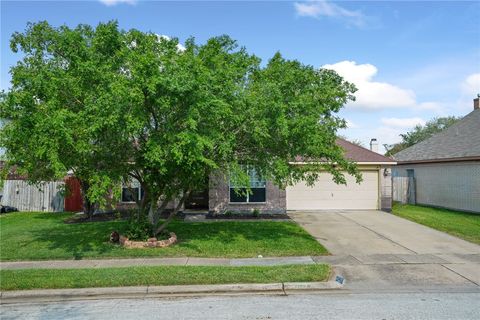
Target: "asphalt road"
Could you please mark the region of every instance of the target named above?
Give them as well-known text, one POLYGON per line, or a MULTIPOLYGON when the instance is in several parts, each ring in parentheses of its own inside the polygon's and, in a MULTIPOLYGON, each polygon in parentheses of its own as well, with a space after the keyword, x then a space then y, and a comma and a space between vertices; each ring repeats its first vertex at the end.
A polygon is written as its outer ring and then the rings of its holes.
POLYGON ((157 299, 94 300, 31 304, 1 305, 0 316, 2 320, 13 319, 172 319, 292 319, 394 319, 480 319, 480 292, 446 293, 436 292, 434 293, 330 293, 283 296, 247 296, 225 297, 221 296, 196 298, 157 299))

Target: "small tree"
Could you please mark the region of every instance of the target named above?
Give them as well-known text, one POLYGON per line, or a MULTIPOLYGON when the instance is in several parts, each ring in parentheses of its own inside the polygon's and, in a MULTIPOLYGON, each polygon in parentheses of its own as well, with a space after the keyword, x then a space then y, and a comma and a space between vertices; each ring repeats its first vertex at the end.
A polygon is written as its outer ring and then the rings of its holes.
POLYGON ((454 123, 460 119, 452 115, 447 117, 442 117, 434 118, 426 123, 425 125, 416 125, 413 130, 406 133, 400 135, 402 141, 396 144, 390 145, 384 145, 387 150, 386 155, 391 156, 413 145, 425 140, 429 138, 433 135, 442 131, 454 124, 454 123))

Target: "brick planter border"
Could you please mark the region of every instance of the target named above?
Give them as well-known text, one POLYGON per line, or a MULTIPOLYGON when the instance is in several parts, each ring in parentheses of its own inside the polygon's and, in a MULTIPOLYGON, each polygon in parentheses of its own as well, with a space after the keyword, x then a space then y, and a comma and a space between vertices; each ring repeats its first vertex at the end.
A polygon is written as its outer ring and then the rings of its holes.
POLYGON ((120 236, 119 241, 122 246, 126 248, 161 248, 170 246, 176 243, 177 241, 177 237, 175 233, 171 232, 170 235, 169 239, 163 240, 159 240, 156 238, 150 238, 146 241, 133 241, 122 235, 120 236))

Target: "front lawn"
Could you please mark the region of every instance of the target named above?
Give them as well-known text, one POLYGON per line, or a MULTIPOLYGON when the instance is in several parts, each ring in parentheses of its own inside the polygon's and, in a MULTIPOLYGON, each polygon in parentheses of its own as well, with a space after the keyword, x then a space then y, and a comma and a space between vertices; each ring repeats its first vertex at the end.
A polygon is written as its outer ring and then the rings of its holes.
POLYGON ((451 210, 421 206, 405 205, 395 203, 392 210, 394 214, 399 216, 430 227, 450 234, 474 243, 480 244, 480 214, 469 213, 451 210))
POLYGON ((327 250, 297 224, 290 222, 261 221, 255 222, 208 222, 186 223, 182 221, 173 221, 168 229, 176 233, 180 243, 168 248, 126 249, 109 243, 109 235, 114 230, 123 231, 126 226, 126 221, 95 222, 72 224, 64 224, 64 219, 71 217, 70 213, 11 213, 0 216, 0 261, 13 260, 79 259, 90 258, 139 257, 180 257, 184 256, 197 257, 218 257, 233 258, 265 256, 299 256, 327 254, 327 250))
POLYGON ((285 266, 256 266, 238 267, 218 266, 167 266, 145 267, 109 268, 89 269, 40 269, 0 270, 0 290, 50 289, 55 288, 115 287, 119 286, 174 285, 250 283, 306 282, 315 281, 324 281, 329 277, 330 269, 328 265, 287 265, 285 266))

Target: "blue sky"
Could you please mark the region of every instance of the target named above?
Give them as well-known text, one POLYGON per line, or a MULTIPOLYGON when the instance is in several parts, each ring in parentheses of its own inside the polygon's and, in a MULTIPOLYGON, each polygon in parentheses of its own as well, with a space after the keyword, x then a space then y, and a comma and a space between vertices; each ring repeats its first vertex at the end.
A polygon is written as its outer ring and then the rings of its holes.
POLYGON ((349 121, 350 128, 341 133, 348 137, 362 140, 366 146, 371 137, 377 138, 380 144, 397 142, 399 134, 436 116, 452 115, 461 116, 473 110, 472 100, 480 90, 480 46, 479 1, 431 1, 417 2, 371 1, 247 2, 185 2, 136 1, 132 0, 105 0, 101 1, 73 1, 51 2, 1 1, 1 89, 8 89, 10 77, 8 71, 21 56, 10 51, 9 38, 13 32, 24 30, 27 22, 45 20, 56 26, 64 24, 72 26, 82 23, 95 25, 99 22, 116 19, 124 30, 132 28, 177 37, 181 42, 192 35, 201 43, 214 35, 228 34, 265 62, 278 50, 286 57, 317 67, 331 67, 358 87, 357 102, 347 105, 340 114, 349 121))

